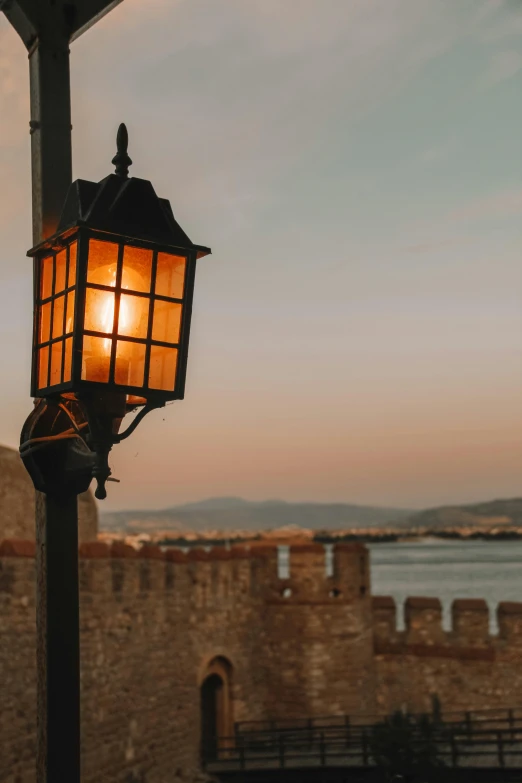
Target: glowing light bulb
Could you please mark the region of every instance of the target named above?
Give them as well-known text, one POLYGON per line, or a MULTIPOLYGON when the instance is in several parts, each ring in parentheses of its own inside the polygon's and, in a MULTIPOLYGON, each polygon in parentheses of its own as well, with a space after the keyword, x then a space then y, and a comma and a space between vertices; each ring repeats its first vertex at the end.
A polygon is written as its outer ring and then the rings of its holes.
MULTIPOLYGON (((124 266, 116 327, 114 323, 116 299, 116 291, 104 290, 88 286, 86 296, 85 319, 85 330, 106 334, 107 337, 92 338, 91 343, 91 352, 87 374, 91 379, 107 382, 114 339, 113 332, 117 334, 117 359, 116 374, 121 383, 127 383, 133 352, 133 344, 124 339, 128 337, 140 337, 145 339, 147 334, 149 298, 132 294, 136 291, 143 291, 144 285, 142 278, 137 272, 124 266)), ((89 282, 115 289, 116 283, 116 264, 99 266, 90 276, 89 282)))
MULTIPOLYGON (((109 294, 105 296, 100 304, 100 322, 101 326, 100 331, 107 332, 112 332, 114 320, 114 295, 109 294)), ((103 341, 104 353, 109 355, 111 350, 111 340, 108 338, 103 341)))

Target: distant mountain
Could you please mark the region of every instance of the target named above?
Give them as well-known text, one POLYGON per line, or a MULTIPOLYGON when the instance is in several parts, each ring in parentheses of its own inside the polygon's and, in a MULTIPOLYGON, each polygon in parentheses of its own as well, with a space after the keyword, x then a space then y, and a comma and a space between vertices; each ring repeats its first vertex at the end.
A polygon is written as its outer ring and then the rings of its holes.
POLYGON ((439 529, 444 528, 494 526, 522 525, 522 498, 513 498, 515 499, 495 500, 481 503, 458 506, 446 506, 430 509, 416 513, 400 521, 400 527, 439 529))
POLYGON ((297 527, 315 530, 344 530, 356 528, 380 528, 389 527, 415 530, 420 528, 429 529, 522 526, 522 498, 506 499, 459 506, 443 506, 418 512, 404 509, 378 507, 339 503, 334 504, 318 503, 293 503, 277 500, 254 502, 235 497, 220 497, 181 505, 161 510, 144 510, 101 513, 100 524, 102 530, 133 534, 142 532, 169 531, 180 533, 214 531, 229 531, 240 530, 253 532, 285 527, 297 527))
POLYGON ((319 530, 323 529, 332 530, 350 528, 380 527, 400 521, 412 515, 412 510, 354 505, 350 504, 294 503, 277 500, 254 502, 232 497, 228 498, 215 498, 161 510, 145 510, 102 513, 100 519, 101 529, 107 531, 124 531, 131 533, 159 531, 196 532, 211 530, 234 530, 257 531, 290 526, 319 530))
POLYGON ((248 506, 249 502, 241 498, 235 497, 218 497, 189 503, 167 510, 170 511, 204 511, 227 510, 231 508, 235 508, 248 506))

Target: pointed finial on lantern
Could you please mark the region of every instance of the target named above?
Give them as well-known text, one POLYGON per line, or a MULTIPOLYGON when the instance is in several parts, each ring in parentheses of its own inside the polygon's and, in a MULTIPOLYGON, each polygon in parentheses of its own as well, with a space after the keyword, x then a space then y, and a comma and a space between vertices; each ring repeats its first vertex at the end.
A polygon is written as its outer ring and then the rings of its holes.
POLYGON ((128 167, 133 164, 127 152, 128 144, 128 132, 125 124, 121 123, 118 129, 117 136, 117 153, 112 160, 112 162, 115 166, 115 174, 122 177, 124 179, 128 179, 128 167))

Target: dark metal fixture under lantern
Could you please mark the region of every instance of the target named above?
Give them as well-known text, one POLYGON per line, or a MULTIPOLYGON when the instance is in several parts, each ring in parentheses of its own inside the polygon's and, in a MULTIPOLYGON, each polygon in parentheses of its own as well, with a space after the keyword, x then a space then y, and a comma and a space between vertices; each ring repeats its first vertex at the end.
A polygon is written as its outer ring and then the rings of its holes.
POLYGON ((37 438, 37 429, 28 422, 22 434, 21 453, 38 489, 48 491, 44 460, 51 443, 62 448, 62 462, 82 462, 84 479, 97 478, 96 497, 105 498, 105 482, 109 477, 108 454, 112 446, 129 435, 148 411, 184 396, 196 260, 210 253, 208 248, 193 244, 175 219, 169 201, 157 196, 150 181, 128 177, 127 128, 122 124, 118 131, 115 171, 99 183, 77 180, 70 186, 57 232, 27 252, 34 260, 35 302, 31 394, 47 405, 36 407, 32 425, 45 418, 48 438, 37 438), (140 409, 128 430, 119 432, 124 415, 136 409, 140 409), (57 417, 56 429, 49 437, 49 421, 53 414, 57 417))

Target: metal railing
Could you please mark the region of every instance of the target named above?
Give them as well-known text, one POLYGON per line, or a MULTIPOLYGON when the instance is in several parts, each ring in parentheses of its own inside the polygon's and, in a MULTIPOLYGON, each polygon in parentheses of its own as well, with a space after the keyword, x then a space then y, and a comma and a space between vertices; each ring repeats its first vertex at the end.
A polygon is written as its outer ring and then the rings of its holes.
MULTIPOLYGON (((312 718, 269 719, 265 720, 235 722, 234 727, 235 736, 271 732, 278 732, 300 730, 308 730, 312 728, 327 729, 334 727, 370 727, 386 719, 386 714, 366 714, 317 716, 312 718)), ((433 719, 437 718, 443 725, 460 725, 464 724, 469 727, 477 725, 496 725, 499 729, 506 728, 514 728, 518 725, 522 725, 522 707, 498 708, 478 710, 464 710, 441 712, 435 716, 432 712, 420 713, 413 713, 412 717, 419 719, 425 714, 433 719)))
MULTIPOLYGON (((369 725, 353 725, 345 721, 344 725, 319 726, 315 723, 263 731, 238 732, 235 736, 217 740, 211 754, 205 760, 207 767, 217 769, 263 769, 291 767, 317 767, 326 766, 369 767, 378 765, 373 756, 373 727, 369 725)), ((509 710, 505 715, 490 715, 480 720, 462 715, 452 722, 432 724, 428 737, 420 725, 412 725, 411 748, 429 746, 435 751, 436 758, 447 767, 522 767, 522 710, 517 712, 509 710)))

